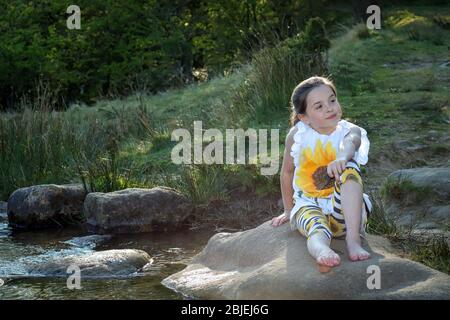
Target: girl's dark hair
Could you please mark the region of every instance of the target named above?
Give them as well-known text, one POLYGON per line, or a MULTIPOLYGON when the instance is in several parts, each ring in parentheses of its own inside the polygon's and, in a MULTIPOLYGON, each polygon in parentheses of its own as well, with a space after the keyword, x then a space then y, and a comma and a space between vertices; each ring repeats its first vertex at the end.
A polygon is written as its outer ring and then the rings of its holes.
POLYGON ((321 85, 328 85, 333 91, 337 97, 336 89, 332 81, 325 77, 313 76, 303 81, 295 87, 291 96, 290 104, 291 106, 291 110, 290 125, 293 126, 300 121, 297 116, 299 114, 305 114, 307 105, 306 103, 308 94, 313 89, 321 85))

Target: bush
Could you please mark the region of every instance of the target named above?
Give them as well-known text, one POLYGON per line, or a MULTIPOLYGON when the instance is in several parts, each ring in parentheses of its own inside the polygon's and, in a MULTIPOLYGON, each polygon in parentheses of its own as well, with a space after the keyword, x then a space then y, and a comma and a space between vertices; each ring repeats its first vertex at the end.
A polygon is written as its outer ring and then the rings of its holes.
POLYGON ((66 10, 68 5, 66 1, 51 1, 47 0, 38 2, 10 1, 0 12, 0 107, 11 109, 15 109, 19 100, 24 96, 33 102, 37 95, 36 85, 41 81, 45 82, 51 92, 56 92, 58 100, 54 109, 64 109, 69 102, 80 100, 91 104, 103 96, 127 95, 136 90, 141 89, 152 92, 184 84, 184 73, 190 74, 191 70, 183 70, 183 62, 190 51, 185 36, 180 27, 181 21, 169 13, 173 9, 170 4, 160 4, 156 2, 125 2, 116 0, 77 2, 81 9, 81 30, 69 30, 66 25, 66 10))
MULTIPOLYGON (((33 102, 38 94, 36 87, 40 81, 44 81, 57 99, 56 104, 46 107, 58 110, 63 109, 72 102, 81 101, 89 104, 105 97, 128 95, 135 91, 155 92, 181 86, 194 80, 193 69, 205 69, 209 77, 223 73, 233 62, 245 60, 248 56, 248 48, 258 43, 258 34, 265 34, 268 29, 281 38, 294 34, 303 26, 307 17, 323 14, 326 4, 322 2, 298 1, 291 0, 275 4, 257 1, 252 3, 238 0, 220 1, 216 0, 206 1, 140 1, 126 2, 118 0, 81 0, 76 3, 81 8, 81 30, 69 30, 66 25, 68 1, 59 0, 42 0, 37 2, 17 0, 4 2, 0 11, 0 109, 15 109, 22 96, 33 102)), ((319 38, 310 40, 314 45, 319 38)))
POLYGON ((164 185, 175 189, 186 195, 196 205, 206 205, 210 202, 216 200, 229 200, 229 191, 227 188, 226 183, 228 174, 223 165, 193 164, 189 165, 184 165, 180 167, 178 173, 168 172, 164 169, 161 170, 160 179, 159 183, 157 179, 153 179, 154 183, 164 185))
MULTIPOLYGON (((417 15, 407 10, 402 10, 396 12, 389 17, 387 21, 388 26, 395 28, 398 28, 404 32, 409 40, 422 41, 428 41, 436 45, 443 45, 443 40, 447 35, 429 19, 423 16, 417 15)), ((433 19, 435 23, 446 23, 444 18, 435 18, 433 19)))
POLYGON ((436 45, 443 45, 443 35, 437 27, 431 26, 425 26, 421 24, 412 24, 405 29, 405 31, 409 40, 422 41, 427 41, 431 42, 436 45))
POLYGON ((252 61, 252 67, 234 99, 233 103, 243 117, 241 121, 246 121, 246 116, 257 122, 270 122, 274 120, 274 112, 287 119, 289 115, 283 115, 282 112, 289 113, 289 101, 293 88, 301 81, 311 76, 326 73, 326 51, 330 44, 325 32, 323 21, 319 18, 315 18, 308 21, 305 31, 281 42, 277 46, 264 49, 254 55, 252 61))
POLYGON ((436 24, 442 28, 447 30, 450 29, 450 16, 439 15, 435 15, 434 17, 433 15, 433 20, 436 24))

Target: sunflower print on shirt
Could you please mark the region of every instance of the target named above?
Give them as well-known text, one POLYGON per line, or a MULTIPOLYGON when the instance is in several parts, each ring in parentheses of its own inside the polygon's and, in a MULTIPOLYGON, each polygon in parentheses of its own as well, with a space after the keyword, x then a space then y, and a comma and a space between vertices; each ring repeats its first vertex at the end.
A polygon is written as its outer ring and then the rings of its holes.
POLYGON ((317 138, 313 154, 311 147, 307 147, 302 150, 299 161, 299 167, 296 173, 295 182, 300 189, 309 197, 325 198, 329 196, 333 193, 334 179, 330 178, 327 173, 327 165, 336 159, 336 150, 332 145, 331 141, 327 142, 323 147, 321 140, 317 138))

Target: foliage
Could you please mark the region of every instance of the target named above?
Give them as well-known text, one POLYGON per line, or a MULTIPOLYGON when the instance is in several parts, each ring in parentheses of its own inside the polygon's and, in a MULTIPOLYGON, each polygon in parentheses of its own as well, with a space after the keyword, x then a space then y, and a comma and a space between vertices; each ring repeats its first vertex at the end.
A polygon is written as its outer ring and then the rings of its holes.
POLYGON ((63 110, 72 102, 81 101, 91 104, 104 97, 125 96, 135 91, 155 92, 194 81, 195 70, 206 69, 211 76, 221 73, 235 62, 250 57, 248 49, 262 42, 273 31, 281 40, 294 34, 304 27, 308 15, 318 16, 324 12, 325 1, 287 1, 239 0, 159 1, 155 0, 126 2, 117 0, 93 1, 79 0, 77 4, 81 11, 81 30, 69 30, 65 24, 70 15, 66 12, 69 2, 62 0, 45 0, 37 2, 28 2, 21 0, 1 1, 0 22, 0 109, 18 109, 21 100, 26 99, 36 110, 40 105, 42 96, 38 90, 39 84, 43 84, 51 96, 52 105, 44 108, 63 110))
POLYGON ((241 119, 241 121, 248 120, 258 123, 266 123, 275 120, 274 113, 287 119, 289 118, 289 101, 293 88, 301 81, 313 75, 323 75, 327 72, 326 59, 326 51, 330 44, 324 28, 324 22, 319 18, 312 18, 307 23, 305 31, 283 41, 274 47, 267 47, 254 55, 252 61, 252 67, 233 101, 236 109, 241 110, 240 114, 250 115, 252 119, 241 119))

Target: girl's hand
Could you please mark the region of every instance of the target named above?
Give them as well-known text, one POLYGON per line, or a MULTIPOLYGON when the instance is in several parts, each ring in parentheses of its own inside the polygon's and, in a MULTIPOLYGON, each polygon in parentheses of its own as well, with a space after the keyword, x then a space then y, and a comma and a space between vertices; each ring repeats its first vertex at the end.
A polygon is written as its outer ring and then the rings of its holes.
POLYGON ((285 213, 282 213, 282 214, 278 216, 273 218, 271 222, 271 225, 275 227, 279 226, 288 221, 289 220, 286 216, 285 213))
POLYGON ((335 182, 339 182, 339 177, 345 169, 347 162, 347 160, 343 158, 339 158, 329 163, 327 167, 327 173, 331 178, 335 177, 333 178, 337 181, 335 182))

